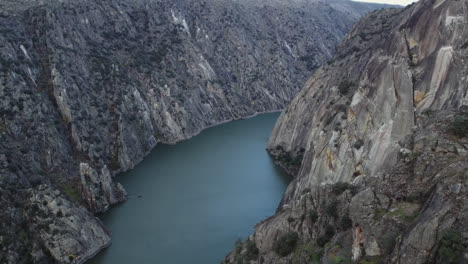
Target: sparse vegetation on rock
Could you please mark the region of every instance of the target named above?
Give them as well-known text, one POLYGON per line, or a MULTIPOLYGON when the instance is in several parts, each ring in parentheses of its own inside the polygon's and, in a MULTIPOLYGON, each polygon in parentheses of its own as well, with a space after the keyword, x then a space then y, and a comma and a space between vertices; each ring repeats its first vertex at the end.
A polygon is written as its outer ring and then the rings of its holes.
POLYGON ((299 240, 299 235, 295 232, 289 232, 287 233, 279 236, 277 240, 276 239, 273 245, 273 249, 278 255, 283 256, 283 257, 288 255, 292 252, 293 252, 299 240))
POLYGON ((450 231, 445 232, 442 237, 439 243, 439 246, 437 250, 437 256, 439 263, 456 264, 460 263, 461 258, 462 260, 463 253, 465 249, 465 242, 462 236, 459 232, 452 230, 448 230, 450 231))
POLYGON ((466 137, 468 134, 468 115, 464 115, 460 114, 455 116, 452 126, 452 129, 453 133, 459 137, 466 137))

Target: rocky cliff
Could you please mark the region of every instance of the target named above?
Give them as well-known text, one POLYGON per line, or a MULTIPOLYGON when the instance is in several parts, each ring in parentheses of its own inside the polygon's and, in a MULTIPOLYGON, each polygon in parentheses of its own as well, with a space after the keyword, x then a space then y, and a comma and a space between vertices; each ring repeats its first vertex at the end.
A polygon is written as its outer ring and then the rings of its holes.
POLYGON ((328 64, 317 70, 304 87, 282 114, 269 141, 268 149, 275 158, 294 178, 287 190, 276 214, 256 226, 254 235, 235 249, 226 259, 227 263, 250 260, 255 263, 467 263, 468 259, 468 180, 468 44, 468 2, 464 0, 422 0, 404 9, 391 9, 373 12, 359 22, 338 48, 336 57, 328 64))
POLYGON ((207 127, 230 120, 281 109, 291 100, 311 72, 333 56, 336 44, 346 33, 357 18, 376 6, 345 1, 318 2, 314 1, 273 1, 269 2, 213 0, 201 1, 162 1, 152 0, 136 1, 114 0, 105 1, 37 0, 0 1, 0 200, 0 263, 47 263, 51 261, 81 263, 109 244, 110 235, 92 214, 106 211, 111 205, 126 199, 126 194, 121 185, 113 181, 113 175, 133 167, 158 143, 172 143, 191 137, 207 127))

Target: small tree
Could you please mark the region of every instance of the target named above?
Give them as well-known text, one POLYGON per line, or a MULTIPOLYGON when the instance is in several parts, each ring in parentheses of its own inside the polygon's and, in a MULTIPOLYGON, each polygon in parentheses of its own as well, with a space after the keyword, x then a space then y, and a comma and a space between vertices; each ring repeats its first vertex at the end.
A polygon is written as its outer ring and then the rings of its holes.
POLYGON ((354 144, 353 146, 354 148, 359 150, 364 144, 364 141, 362 139, 358 139, 354 144))
POLYGON ((348 94, 352 87, 356 85, 351 81, 347 80, 343 80, 338 86, 338 89, 341 95, 345 95, 348 94))
POLYGON ((459 232, 449 231, 444 234, 439 243, 439 247, 437 253, 440 263, 455 264, 459 263, 464 251, 463 239, 459 232))
POLYGON ((352 219, 347 215, 346 215, 342 217, 341 222, 341 228, 344 230, 346 230, 352 227, 352 219))
POLYGON ((335 230, 333 226, 331 225, 327 225, 325 229, 325 236, 330 239, 335 235, 335 230))
POLYGON ((273 244, 273 250, 279 255, 284 257, 290 254, 295 248, 299 239, 298 233, 294 232, 289 232, 279 237, 273 244))
POLYGON ((318 213, 314 210, 312 209, 310 210, 309 211, 309 217, 311 221, 311 222, 315 223, 317 220, 319 216, 318 217, 318 213))
POLYGON ((246 243, 246 251, 245 255, 247 260, 253 260, 257 258, 259 253, 259 250, 256 245, 254 241, 248 240, 246 243))
POLYGON ((338 182, 334 184, 332 188, 334 194, 339 195, 341 194, 349 188, 350 184, 346 182, 338 182))
POLYGON ((329 203, 328 203, 325 209, 325 210, 327 214, 328 215, 334 218, 338 217, 338 215, 337 208, 338 204, 336 200, 333 200, 329 203))
POLYGON ((317 244, 322 247, 328 242, 332 239, 335 234, 335 230, 333 226, 329 225, 327 225, 325 229, 325 233, 323 235, 319 236, 317 240, 317 244))
POLYGON ((468 135, 468 116, 459 115, 457 116, 456 116, 452 124, 452 129, 453 133, 459 137, 464 137, 468 135))

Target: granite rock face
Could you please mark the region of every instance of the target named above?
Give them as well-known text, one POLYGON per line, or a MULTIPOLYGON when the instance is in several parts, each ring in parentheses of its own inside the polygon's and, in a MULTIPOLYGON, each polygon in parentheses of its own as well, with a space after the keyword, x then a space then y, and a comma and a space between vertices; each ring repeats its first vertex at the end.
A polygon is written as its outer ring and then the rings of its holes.
POLYGON ((297 163, 298 179, 296 184, 306 188, 316 184, 349 181, 357 175, 372 175, 383 169, 393 166, 399 149, 397 142, 405 137, 417 123, 417 117, 423 113, 443 109, 468 107, 467 86, 466 41, 468 33, 463 1, 447 2, 434 8, 435 4, 425 1, 403 10, 390 10, 374 13, 359 22, 338 49, 338 53, 333 62, 317 71, 308 81, 305 87, 283 113, 273 132, 269 145, 270 152, 277 157, 286 152, 292 157, 300 156, 299 162, 289 161, 280 162, 286 167, 297 163))
POLYGON ((320 2, 316 1, 230 1, 224 0, 190 1, 186 0, 166 1, 149 0, 139 1, 113 0, 108 1, 34 0, 0 1, 0 183, 5 209, 0 215, 9 221, 2 221, 0 258, 7 263, 47 263, 55 261, 81 263, 109 243, 107 232, 91 214, 103 212, 113 204, 125 200, 126 195, 121 185, 113 181, 114 174, 132 168, 158 143, 173 143, 191 137, 207 127, 223 122, 283 108, 299 90, 308 75, 332 57, 337 43, 349 30, 358 17, 378 6, 347 1, 320 2), (80 216, 71 225, 68 220, 57 217, 54 210, 44 210, 47 219, 57 223, 59 234, 50 235, 53 230, 38 218, 24 215, 28 194, 39 188, 50 188, 61 193, 56 196, 72 215, 80 216), (27 233, 30 243, 10 240, 24 229, 23 222, 36 227, 34 234, 27 233), (91 228, 85 232, 77 232, 83 225, 91 228), (86 207, 91 213, 82 210, 86 207))
POLYGON ((2 232, 0 239, 1 248, 3 253, 0 257, 1 263, 48 263, 48 259, 61 263, 81 263, 92 257, 100 250, 110 244, 111 240, 110 234, 98 219, 84 207, 72 204, 62 192, 47 185, 40 185, 27 190, 7 189, 0 188, 1 210, 0 214, 2 230, 8 230, 6 233, 2 232), (9 236, 8 232, 15 234, 15 236, 9 236))
POLYGON ((86 163, 81 163, 80 166, 81 188, 82 195, 89 209, 93 212, 104 212, 108 209, 110 205, 118 203, 126 200, 127 195, 121 184, 113 182, 111 175, 106 166, 101 170, 101 174, 97 172, 86 163))
POLYGON ((467 158, 468 110, 468 41, 468 2, 452 0, 438 1, 422 0, 404 9, 391 9, 373 12, 360 21, 337 49, 337 55, 332 61, 315 72, 302 90, 285 110, 278 121, 269 142, 268 149, 278 163, 294 177, 285 194, 276 214, 257 225, 254 234, 226 257, 225 263, 244 261, 256 263, 466 263, 468 259, 467 190, 468 162, 467 158))
POLYGON ((468 112, 442 110, 419 118, 417 127, 398 143, 399 147, 395 164, 389 169, 371 176, 359 175, 351 183, 339 182, 332 184, 316 185, 303 189, 296 199, 281 203, 276 214, 256 225, 254 234, 241 244, 236 245, 236 249, 226 257, 225 263, 390 263, 398 264, 415 263, 466 263, 468 259, 468 209, 467 205, 468 189, 468 130, 463 138, 453 134, 453 121, 460 116, 465 116, 465 122, 468 122, 468 112))

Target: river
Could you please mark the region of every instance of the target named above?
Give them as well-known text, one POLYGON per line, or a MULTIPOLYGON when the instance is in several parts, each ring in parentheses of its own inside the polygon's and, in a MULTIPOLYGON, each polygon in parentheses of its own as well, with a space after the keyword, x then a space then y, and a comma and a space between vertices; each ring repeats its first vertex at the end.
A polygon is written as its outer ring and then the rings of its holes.
POLYGON ((257 116, 249 119, 235 121, 207 129, 197 136, 174 145, 158 145, 149 156, 132 170, 117 176, 117 180, 123 184, 129 195, 128 201, 113 208, 100 218, 112 232, 113 243, 90 262, 96 264, 218 264, 233 247, 236 239, 246 239, 253 231, 254 224, 273 214, 290 180, 273 162, 265 149, 269 137, 279 113, 272 113, 257 116))

